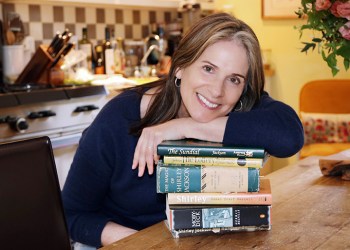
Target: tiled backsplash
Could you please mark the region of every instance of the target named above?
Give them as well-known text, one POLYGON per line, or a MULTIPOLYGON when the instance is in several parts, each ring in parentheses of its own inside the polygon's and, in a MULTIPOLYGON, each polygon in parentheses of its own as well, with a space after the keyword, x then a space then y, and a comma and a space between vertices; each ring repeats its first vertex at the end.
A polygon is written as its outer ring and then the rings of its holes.
POLYGON ((40 4, 34 4, 16 3, 1 3, 3 20, 6 20, 7 13, 13 11, 17 12, 20 16, 24 24, 24 28, 27 35, 34 37, 36 46, 43 43, 49 44, 56 31, 63 31, 67 28, 80 39, 82 35, 82 28, 87 26, 89 39, 95 44, 104 38, 104 31, 106 24, 115 30, 115 36, 127 39, 141 39, 147 37, 150 33, 150 24, 155 23, 169 23, 177 19, 178 13, 176 9, 137 8, 115 6, 89 6, 57 5, 48 3, 40 4))

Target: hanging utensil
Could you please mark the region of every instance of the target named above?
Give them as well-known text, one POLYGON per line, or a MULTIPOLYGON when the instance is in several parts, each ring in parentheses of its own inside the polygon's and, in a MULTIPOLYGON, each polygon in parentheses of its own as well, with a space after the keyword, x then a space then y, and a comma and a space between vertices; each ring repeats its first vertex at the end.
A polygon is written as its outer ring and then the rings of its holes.
POLYGON ((15 44, 16 40, 16 36, 15 36, 14 32, 9 29, 6 32, 6 39, 7 45, 11 45, 15 44))

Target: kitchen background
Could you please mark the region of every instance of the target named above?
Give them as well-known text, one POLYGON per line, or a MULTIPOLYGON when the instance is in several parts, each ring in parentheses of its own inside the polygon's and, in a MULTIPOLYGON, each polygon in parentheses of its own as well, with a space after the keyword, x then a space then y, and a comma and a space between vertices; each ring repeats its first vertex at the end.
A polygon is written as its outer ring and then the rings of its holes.
MULTIPOLYGON (((0 5, 1 21, 8 11, 13 10, 19 13, 25 25, 25 30, 35 38, 36 45, 50 42, 56 29, 62 31, 68 26, 77 36, 81 36, 82 27, 87 26, 89 35, 93 42, 104 37, 104 26, 109 25, 114 26, 116 35, 125 38, 140 39, 145 37, 150 30, 150 24, 155 21, 167 23, 176 21, 179 15, 176 7, 144 7, 113 4, 103 4, 99 1, 88 1, 77 3, 71 3, 59 1, 18 1, 4 0, 0 5)), ((296 18, 286 18, 268 19, 262 18, 262 4, 264 0, 248 0, 244 1, 234 0, 214 0, 214 11, 227 11, 248 23, 255 31, 260 41, 262 49, 269 51, 269 62, 273 72, 268 78, 270 92, 271 96, 290 105, 297 111, 299 107, 299 93, 302 86, 310 80, 334 78, 316 50, 312 53, 307 54, 299 52, 303 46, 299 34, 295 27, 301 25, 305 22, 296 18)), ((295 161, 298 155, 287 159, 272 159, 273 168, 277 169, 295 161)), ((344 78, 349 79, 350 74, 342 68, 335 78, 340 79, 344 78)), ((313 34, 305 32, 304 39, 313 34)), ((119 1, 102 1, 110 3, 119 1)))
POLYGON ((6 17, 7 13, 14 11, 19 14, 23 22, 25 31, 32 36, 35 40, 36 47, 42 44, 49 44, 57 30, 63 32, 66 27, 74 34, 80 38, 82 37, 82 28, 87 26, 89 39, 95 44, 105 36, 105 27, 108 26, 114 29, 116 37, 121 37, 127 39, 142 39, 148 36, 151 32, 150 24, 155 23, 170 23, 176 21, 178 13, 176 8, 161 9, 149 8, 140 8, 124 6, 123 7, 115 6, 108 6, 88 4, 73 5, 65 3, 50 3, 46 2, 42 3, 28 3, 21 1, 15 1, 2 4, 2 16, 6 17))

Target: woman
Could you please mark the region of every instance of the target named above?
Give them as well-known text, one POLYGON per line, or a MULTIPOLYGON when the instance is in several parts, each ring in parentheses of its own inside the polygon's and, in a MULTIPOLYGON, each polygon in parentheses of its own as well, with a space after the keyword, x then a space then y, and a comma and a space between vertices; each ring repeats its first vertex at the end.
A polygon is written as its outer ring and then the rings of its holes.
POLYGON ((165 219, 165 196, 156 192, 156 179, 154 173, 154 164, 158 159, 156 148, 161 141, 185 138, 194 138, 234 145, 263 147, 272 155, 278 157, 288 157, 298 152, 303 144, 303 129, 297 115, 291 107, 270 98, 264 90, 264 73, 258 40, 251 28, 241 21, 223 13, 219 13, 205 17, 198 22, 185 34, 172 58, 172 64, 167 78, 124 92, 109 102, 88 129, 83 134, 63 191, 63 199, 70 233, 73 240, 97 247, 108 244, 165 219), (147 167, 148 174, 143 174, 147 167))

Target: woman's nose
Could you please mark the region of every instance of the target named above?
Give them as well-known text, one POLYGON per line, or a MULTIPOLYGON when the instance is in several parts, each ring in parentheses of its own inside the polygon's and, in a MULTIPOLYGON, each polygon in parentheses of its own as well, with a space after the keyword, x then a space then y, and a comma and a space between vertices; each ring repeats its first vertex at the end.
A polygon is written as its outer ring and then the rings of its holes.
POLYGON ((212 95, 212 96, 216 98, 219 97, 223 96, 224 90, 224 81, 222 80, 217 80, 213 82, 210 85, 210 92, 212 95))

